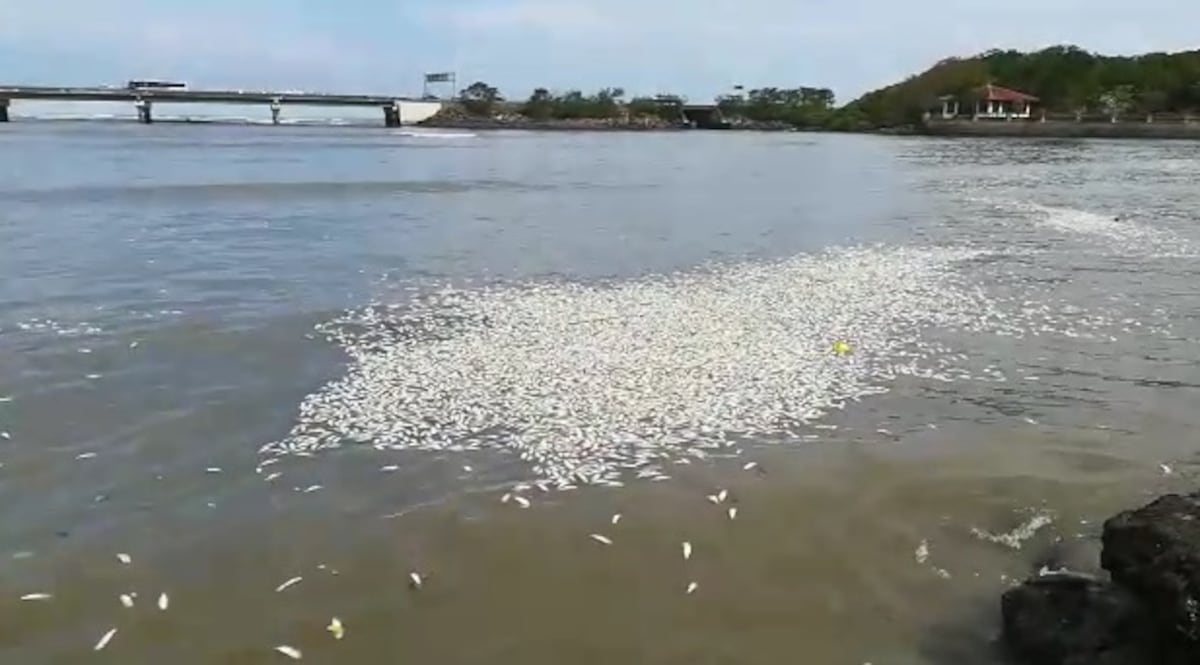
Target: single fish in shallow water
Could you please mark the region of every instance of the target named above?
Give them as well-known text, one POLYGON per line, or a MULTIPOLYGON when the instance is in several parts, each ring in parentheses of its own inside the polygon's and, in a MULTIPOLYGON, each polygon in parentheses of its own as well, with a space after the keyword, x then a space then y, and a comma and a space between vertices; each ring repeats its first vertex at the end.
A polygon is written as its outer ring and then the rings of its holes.
POLYGON ((727 499, 728 495, 728 491, 726 489, 722 489, 717 495, 718 501, 723 503, 727 499))
POLYGON ((617 513, 612 516, 611 520, 611 524, 616 525, 618 524, 622 517, 622 513, 617 513))
POLYGON ((292 586, 301 582, 303 578, 300 576, 296 576, 284 582, 278 586, 275 590, 277 592, 281 592, 292 586))
POLYGON ((715 505, 720 503, 720 498, 716 495, 707 495, 706 498, 707 500, 715 505))
POLYGON ((413 589, 418 589, 422 588, 423 584, 423 580, 421 575, 415 571, 409 573, 410 583, 413 589))
POLYGON ((116 556, 120 563, 127 565, 131 564, 132 560, 130 555, 126 553, 118 553, 116 556))
POLYGON ((157 606, 162 611, 166 611, 169 607, 169 597, 165 592, 159 595, 157 606))
POLYGON ((302 653, 300 650, 288 645, 282 645, 275 647, 275 651, 288 657, 294 660, 299 660, 303 658, 302 653))
POLYGON ((727 512, 729 520, 735 520, 737 516, 738 512, 738 507, 730 507, 727 512))
POLYGON ((692 546, 690 542, 684 541, 681 547, 684 560, 689 560, 692 554, 692 546))
POLYGON ((613 541, 609 538, 601 534, 594 533, 589 536, 594 540, 605 545, 612 545, 613 541))
POLYGON ((87 452, 76 455, 76 459, 80 460, 91 459, 96 457, 96 453, 92 452, 87 452))
POLYGON ((343 639, 345 632, 342 622, 336 617, 332 617, 330 624, 325 628, 331 633, 335 639, 339 640, 343 639))
POLYGON ((267 482, 270 482, 282 476, 282 473, 278 472, 274 472, 266 476, 264 480, 267 482))
POLYGON ((748 462, 743 465, 743 470, 749 471, 754 469, 758 466, 758 462, 748 462))
POLYGON ((104 634, 96 644, 94 647, 94 651, 101 651, 108 645, 117 632, 117 628, 112 628, 104 634))
POLYGON ((134 601, 133 597, 129 594, 122 594, 118 597, 121 603, 125 608, 132 608, 134 605, 134 601))
POLYGON ((516 496, 512 499, 522 508, 529 508, 531 504, 529 500, 521 496, 516 496))
POLYGON ((381 472, 394 472, 399 470, 399 465, 387 465, 380 468, 381 472))
POLYGON ((688 584, 686 588, 686 594, 690 595, 694 593, 698 588, 698 584, 693 581, 688 584))
POLYGON ((48 600, 52 598, 52 595, 47 593, 32 593, 21 596, 20 600, 25 601, 35 601, 48 600))
POLYGON ((1173 470, 1170 466, 1164 463, 1159 465, 1160 468, 1164 475, 1168 475, 1172 474, 1173 470))

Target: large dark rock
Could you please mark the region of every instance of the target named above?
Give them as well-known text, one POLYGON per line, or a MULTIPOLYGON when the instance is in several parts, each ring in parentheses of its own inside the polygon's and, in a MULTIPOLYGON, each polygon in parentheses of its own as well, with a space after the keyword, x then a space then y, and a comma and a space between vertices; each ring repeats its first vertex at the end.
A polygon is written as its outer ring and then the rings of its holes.
POLYGON ((1121 513, 1108 520, 1104 526, 1101 565, 1110 572, 1113 582, 1129 590, 1144 602, 1167 638, 1178 640, 1200 656, 1200 495, 1183 496, 1173 494, 1164 496, 1141 508, 1121 513))
POLYGON ((1154 651, 1154 639, 1144 609, 1136 598, 1126 591, 1092 576, 1070 573, 1054 573, 1031 579, 1021 586, 1009 590, 1002 596, 1003 637, 1006 644, 1021 661, 1033 665, 1143 665, 1160 662, 1154 651))

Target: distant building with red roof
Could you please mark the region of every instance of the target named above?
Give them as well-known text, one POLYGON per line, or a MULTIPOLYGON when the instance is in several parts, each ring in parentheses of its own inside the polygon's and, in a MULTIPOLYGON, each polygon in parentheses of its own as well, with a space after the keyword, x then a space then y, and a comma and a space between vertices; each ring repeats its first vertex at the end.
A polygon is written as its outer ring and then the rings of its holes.
POLYGON ((1029 119, 1032 114, 1033 105, 1040 101, 1035 96, 989 83, 962 95, 950 95, 939 98, 942 103, 941 115, 943 119, 952 119, 967 115, 974 119, 1029 119))

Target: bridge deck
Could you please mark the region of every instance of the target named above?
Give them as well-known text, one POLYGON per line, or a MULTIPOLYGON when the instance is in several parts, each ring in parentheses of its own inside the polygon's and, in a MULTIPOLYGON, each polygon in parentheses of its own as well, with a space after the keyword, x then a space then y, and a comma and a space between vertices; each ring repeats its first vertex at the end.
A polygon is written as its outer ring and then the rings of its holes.
POLYGON ((0 86, 0 100, 119 101, 133 102, 140 99, 150 102, 175 103, 224 103, 269 104, 277 101, 283 105, 336 106, 384 106, 400 101, 409 102, 422 101, 416 98, 387 95, 309 93, 233 90, 200 90, 144 88, 140 89, 91 87, 0 86))

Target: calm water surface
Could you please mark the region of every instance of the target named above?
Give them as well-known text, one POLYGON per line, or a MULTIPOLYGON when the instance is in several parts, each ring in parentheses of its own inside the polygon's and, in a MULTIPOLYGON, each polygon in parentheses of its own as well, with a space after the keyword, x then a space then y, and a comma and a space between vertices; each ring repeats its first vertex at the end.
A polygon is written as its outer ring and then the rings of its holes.
MULTIPOLYGON (((0 553, 0 661, 7 663, 266 663, 286 660, 273 647, 290 644, 315 663, 988 663, 999 593, 1059 550, 1075 565, 1090 565, 1102 518, 1153 493, 1193 486, 1199 426, 1200 148, 1190 143, 959 141, 789 134, 439 134, 362 129, 138 125, 118 123, 25 122, 0 125, 0 553), (995 303, 994 331, 970 333, 930 325, 920 338, 962 374, 950 381, 899 375, 880 393, 831 410, 783 440, 745 440, 741 457, 713 456, 671 469, 671 481, 533 494, 528 511, 498 499, 529 467, 501 448, 463 452, 381 451, 362 444, 276 464, 284 476, 267 483, 259 448, 286 436, 305 397, 346 373, 347 356, 313 328, 369 303, 394 304, 448 284, 467 289, 541 283, 618 284, 714 264, 761 264, 848 246, 978 251, 978 257, 952 265, 954 283, 995 303), (703 497, 725 487, 740 510, 735 522, 703 497), (337 642, 323 629, 333 615, 345 622, 346 638, 337 642), (102 653, 92 646, 114 626, 119 631, 102 653), (408 588, 413 569, 427 577, 421 591, 408 588), (679 557, 683 539, 695 546, 690 562, 679 557), (137 593, 132 610, 117 601, 121 593, 137 593), (610 535, 610 548, 587 538, 591 532, 610 535)), ((834 290, 858 278, 830 274, 834 290)))

